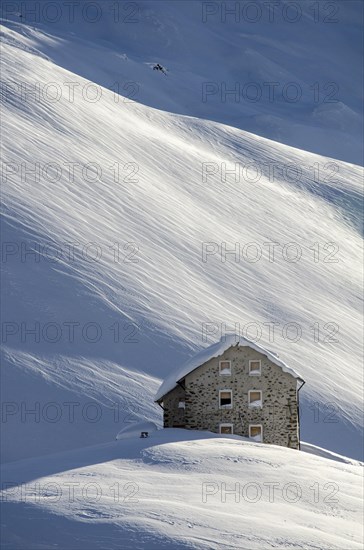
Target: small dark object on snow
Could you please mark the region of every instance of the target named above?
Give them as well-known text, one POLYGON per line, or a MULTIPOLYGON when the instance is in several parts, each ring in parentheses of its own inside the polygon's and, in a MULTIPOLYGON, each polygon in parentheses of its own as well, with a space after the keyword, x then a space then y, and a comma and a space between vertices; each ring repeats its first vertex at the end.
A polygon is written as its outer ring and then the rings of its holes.
POLYGON ((140 438, 144 438, 149 437, 149 432, 143 432, 142 430, 140 437, 140 438))
POLYGON ((166 70, 165 68, 158 63, 157 64, 153 66, 153 70, 158 70, 162 72, 163 74, 167 75, 166 70))

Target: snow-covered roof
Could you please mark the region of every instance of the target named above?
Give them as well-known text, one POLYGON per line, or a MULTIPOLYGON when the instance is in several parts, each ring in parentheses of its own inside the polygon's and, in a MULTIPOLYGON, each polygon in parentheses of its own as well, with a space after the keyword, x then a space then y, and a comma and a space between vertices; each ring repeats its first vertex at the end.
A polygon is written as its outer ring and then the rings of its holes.
POLYGON ((303 380, 301 376, 277 357, 277 355, 254 342, 240 336, 232 334, 221 338, 220 341, 202 350, 197 354, 191 358, 180 368, 171 374, 164 380, 156 394, 155 401, 159 401, 162 397, 175 388, 182 379, 194 370, 208 361, 213 358, 221 355, 232 346, 236 345, 249 347, 266 356, 271 361, 285 372, 290 374, 297 379, 303 380))

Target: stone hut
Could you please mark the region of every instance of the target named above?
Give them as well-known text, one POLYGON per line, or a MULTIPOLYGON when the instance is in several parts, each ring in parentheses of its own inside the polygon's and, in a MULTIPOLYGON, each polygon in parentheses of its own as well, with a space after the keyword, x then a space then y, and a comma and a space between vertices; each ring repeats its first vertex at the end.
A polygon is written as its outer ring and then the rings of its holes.
POLYGON ((182 428, 196 430, 205 430, 222 434, 236 434, 256 441, 298 449, 300 448, 299 429, 299 404, 298 393, 305 382, 295 371, 284 363, 273 353, 244 338, 233 335, 223 338, 217 343, 203 350, 191 359, 180 369, 168 377, 162 384, 154 400, 164 409, 164 428, 182 428))

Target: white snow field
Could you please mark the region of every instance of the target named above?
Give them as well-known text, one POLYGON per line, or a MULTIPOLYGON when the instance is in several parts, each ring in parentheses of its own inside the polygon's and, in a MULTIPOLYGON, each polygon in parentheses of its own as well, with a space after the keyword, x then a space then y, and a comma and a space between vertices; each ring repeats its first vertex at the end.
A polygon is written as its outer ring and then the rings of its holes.
POLYGON ((291 2, 279 1, 277 20, 253 23, 222 18, 223 2, 115 2, 120 12, 116 24, 109 2, 96 2, 103 16, 93 24, 77 12, 88 3, 79 2, 73 23, 66 16, 66 2, 51 2, 47 18, 42 10, 43 2, 3 2, 1 38, 2 250, 2 366, 1 371, 3 484, 17 484, 3 495, 3 544, 6 549, 229 548, 361 549, 359 460, 363 457, 362 430, 362 176, 360 29, 362 2, 333 2, 340 10, 311 12, 308 3, 296 2, 304 13, 297 25, 278 16, 291 2), (302 452, 199 432, 157 430, 146 441, 135 436, 135 424, 161 427, 162 411, 153 401, 161 381, 213 342, 235 332, 265 348, 306 379, 300 398, 302 452), (221 97, 223 85, 274 82, 281 88, 289 82, 300 82, 303 99, 292 103, 265 95, 256 102, 221 97), (268 486, 262 486, 262 497, 221 498, 221 484, 249 483, 279 483, 278 496, 269 502, 268 486), (292 481, 302 487, 302 495, 295 503, 283 486, 292 481), (130 495, 137 486, 137 502, 114 496, 115 483, 130 495), (92 482, 102 489, 101 499, 89 497, 83 486, 92 482), (323 90, 341 101, 323 102, 321 88, 330 82, 339 86, 323 90), (203 502, 203 483, 217 484, 218 490, 203 502), (72 501, 67 483, 75 481, 81 493, 72 501), (41 11, 34 20, 23 11, 30 6, 41 11), (167 76, 151 68, 157 61, 168 69, 167 76), (49 21, 56 6, 62 11, 60 21, 49 21), (310 93, 318 81, 320 98, 315 102, 310 93), (38 485, 21 495, 20 484, 38 485), (202 98, 205 83, 211 83, 211 94, 202 98))
POLYGON ((363 70, 361 56, 362 43, 363 5, 356 0, 348 0, 316 3, 305 1, 277 0, 273 2, 262 0, 240 1, 159 0, 79 2, 16 0, 2 2, 1 15, 8 22, 22 22, 21 27, 34 42, 28 44, 28 52, 40 54, 72 72, 109 89, 118 90, 123 96, 162 110, 220 122, 302 149, 358 164, 363 162, 362 137, 362 92, 363 70), (151 69, 156 62, 168 69, 168 77, 151 69))
POLYGON ((229 549, 236 548, 249 550, 270 548, 291 549, 362 549, 362 502, 361 465, 353 461, 341 462, 339 456, 330 459, 280 447, 253 443, 236 436, 225 437, 205 432, 197 432, 178 429, 166 429, 153 432, 147 440, 135 436, 111 443, 8 464, 3 467, 3 479, 8 482, 2 496, 3 502, 4 549, 28 549, 30 539, 34 548, 124 549, 229 549))

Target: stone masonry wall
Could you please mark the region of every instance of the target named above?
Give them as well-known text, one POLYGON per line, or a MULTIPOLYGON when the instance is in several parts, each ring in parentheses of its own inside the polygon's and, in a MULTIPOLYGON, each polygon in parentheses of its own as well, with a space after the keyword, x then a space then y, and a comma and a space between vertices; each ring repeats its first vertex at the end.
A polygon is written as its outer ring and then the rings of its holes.
POLYGON ((246 346, 232 346, 219 357, 210 360, 187 376, 185 380, 185 390, 179 386, 170 392, 163 400, 165 427, 183 427, 190 429, 206 430, 219 433, 219 423, 232 423, 234 434, 249 437, 249 424, 261 424, 263 428, 263 442, 299 449, 296 379, 273 363, 265 356, 246 346), (219 409, 219 390, 232 390, 233 401, 231 409, 219 409), (251 408, 248 403, 248 390, 262 390, 262 408, 251 408), (261 375, 249 375, 249 360, 261 360, 261 375), (231 360, 231 375, 219 375, 219 364, 221 360, 231 360), (179 399, 185 399, 185 409, 178 409, 179 399))
POLYGON ((186 422, 185 419, 185 409, 178 408, 179 400, 181 399, 185 399, 185 391, 178 385, 174 390, 170 392, 165 396, 163 400, 164 416, 164 427, 185 427, 186 422))

